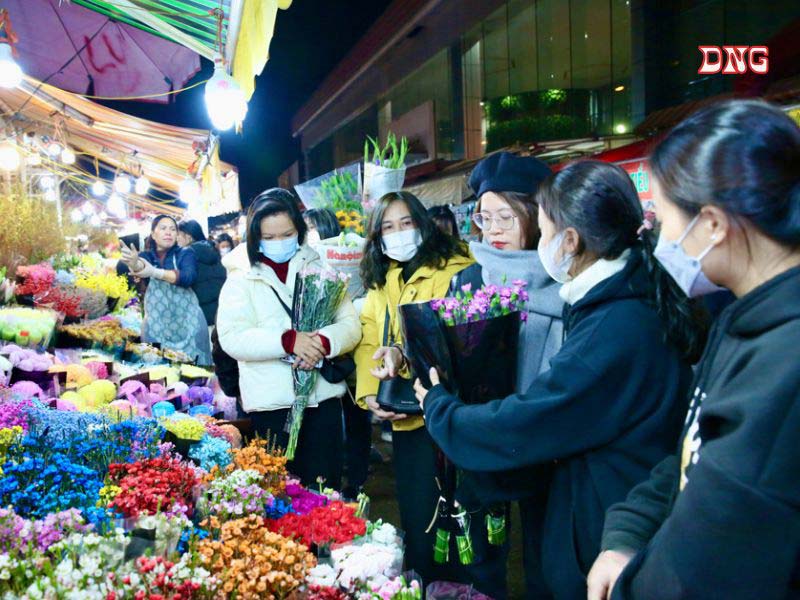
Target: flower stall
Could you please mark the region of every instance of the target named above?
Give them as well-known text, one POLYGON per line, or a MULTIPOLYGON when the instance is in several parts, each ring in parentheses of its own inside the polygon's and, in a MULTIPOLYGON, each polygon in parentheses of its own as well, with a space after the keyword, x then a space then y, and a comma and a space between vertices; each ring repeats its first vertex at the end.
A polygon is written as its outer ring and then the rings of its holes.
POLYGON ((162 599, 219 598, 393 598, 410 600, 422 597, 420 582, 402 576, 403 540, 391 524, 368 522, 368 499, 363 495, 354 503, 345 502, 334 489, 306 489, 287 472, 288 457, 267 439, 247 439, 245 426, 237 420, 235 402, 221 393, 211 372, 194 365, 177 351, 140 344, 141 314, 135 291, 100 256, 61 257, 19 268, 5 284, 13 289, 22 305, 0 305, 0 598, 162 599))

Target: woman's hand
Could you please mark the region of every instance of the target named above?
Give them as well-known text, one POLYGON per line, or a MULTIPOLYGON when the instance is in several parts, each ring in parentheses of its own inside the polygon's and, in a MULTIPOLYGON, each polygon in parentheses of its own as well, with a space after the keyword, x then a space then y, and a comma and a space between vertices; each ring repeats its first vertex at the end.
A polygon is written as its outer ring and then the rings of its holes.
POLYGON ((127 246, 123 243, 121 246, 121 261, 125 264, 133 271, 142 269, 139 263, 140 259, 138 250, 133 245, 127 246))
POLYGON ((601 553, 595 562, 588 576, 587 582, 588 586, 588 600, 608 600, 619 576, 633 557, 633 553, 623 552, 609 550, 601 553))
POLYGON ((142 278, 149 278, 164 279, 166 272, 164 269, 157 268, 144 259, 138 257, 139 268, 131 272, 136 276, 142 278))
MULTIPOLYGON (((424 401, 430 391, 424 387, 420 379, 418 377, 414 384, 415 395, 420 405, 420 407, 424 409, 424 401)), ((429 377, 432 387, 440 384, 438 372, 435 368, 432 367, 429 372, 429 377)))
POLYGON ((297 332, 294 345, 294 354, 312 368, 320 362, 325 356, 325 349, 322 343, 318 337, 310 333, 297 332))
POLYGON ((405 363, 405 359, 400 349, 394 346, 390 347, 382 346, 374 354, 372 358, 376 361, 382 361, 380 365, 370 370, 370 373, 379 380, 384 381, 395 378, 405 363))
POLYGON ((299 358, 295 358, 297 359, 292 363, 292 369, 297 370, 301 370, 310 371, 315 369, 315 364, 310 364, 299 358))
POLYGON ((408 418, 406 414, 398 414, 382 410, 377 402, 376 396, 367 396, 365 399, 367 406, 372 413, 381 420, 397 421, 408 418))

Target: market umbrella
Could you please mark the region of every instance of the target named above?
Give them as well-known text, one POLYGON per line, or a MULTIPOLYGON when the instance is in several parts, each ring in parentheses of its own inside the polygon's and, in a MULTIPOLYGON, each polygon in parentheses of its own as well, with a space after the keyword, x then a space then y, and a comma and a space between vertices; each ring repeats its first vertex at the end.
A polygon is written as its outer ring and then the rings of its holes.
MULTIPOLYGON (((16 47, 20 56, 19 61, 26 73, 56 87, 85 95, 91 90, 95 96, 122 98, 159 95, 180 88, 200 69, 200 59, 196 53, 184 47, 131 26, 113 21, 107 16, 61 0, 3 0, 2 5, 7 9, 19 38, 16 47)), ((169 96, 156 96, 149 100, 167 103, 169 96)))

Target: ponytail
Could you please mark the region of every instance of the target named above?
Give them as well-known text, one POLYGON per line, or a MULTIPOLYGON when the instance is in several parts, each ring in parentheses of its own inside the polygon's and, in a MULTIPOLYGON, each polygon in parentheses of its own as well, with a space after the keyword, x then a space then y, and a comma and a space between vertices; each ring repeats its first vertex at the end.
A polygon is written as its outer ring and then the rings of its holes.
POLYGON ((600 258, 615 259, 629 248, 639 248, 651 283, 648 287, 648 298, 662 320, 666 338, 675 345, 690 362, 695 363, 699 359, 705 344, 709 320, 703 317, 705 311, 698 302, 688 299, 654 256, 656 241, 651 225, 643 226, 644 214, 637 192, 628 174, 618 166, 594 160, 584 160, 572 164, 546 179, 537 192, 537 202, 547 216, 561 230, 571 227, 578 232, 581 242, 581 252, 586 251, 600 258))
POLYGON ((642 227, 640 236, 643 260, 651 283, 648 296, 665 326, 667 337, 692 365, 699 361, 706 343, 709 327, 708 313, 699 301, 687 297, 671 276, 662 266, 654 255, 657 239, 652 229, 642 227))

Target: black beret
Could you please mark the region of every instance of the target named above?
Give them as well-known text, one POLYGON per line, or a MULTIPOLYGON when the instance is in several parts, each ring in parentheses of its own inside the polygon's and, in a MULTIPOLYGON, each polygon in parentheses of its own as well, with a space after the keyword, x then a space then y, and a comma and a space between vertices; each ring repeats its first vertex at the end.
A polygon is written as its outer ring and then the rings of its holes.
POLYGON ((485 192, 515 192, 525 194, 534 194, 543 180, 553 173, 545 163, 535 157, 522 157, 506 152, 500 152, 491 155, 479 162, 473 170, 469 180, 469 186, 479 199, 485 192))

